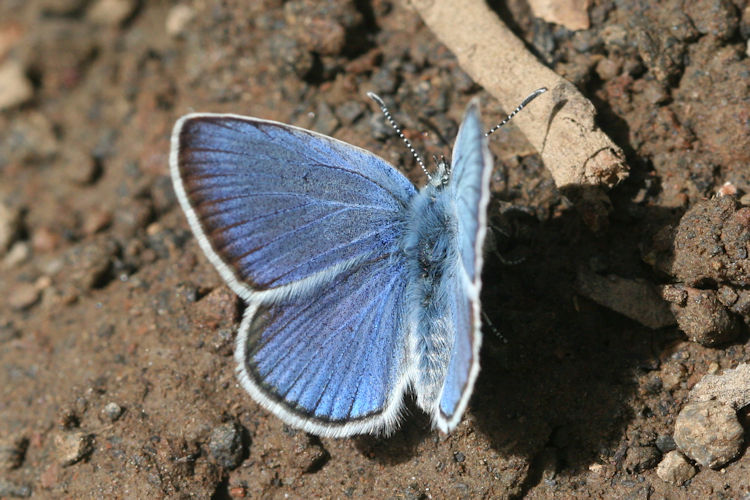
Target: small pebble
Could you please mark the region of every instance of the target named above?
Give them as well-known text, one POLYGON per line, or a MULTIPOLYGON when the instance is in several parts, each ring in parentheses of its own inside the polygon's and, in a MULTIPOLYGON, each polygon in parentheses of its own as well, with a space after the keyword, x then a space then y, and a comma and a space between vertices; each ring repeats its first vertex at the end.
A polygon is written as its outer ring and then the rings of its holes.
POLYGON ((596 73, 603 81, 607 81, 613 79, 621 73, 622 65, 621 61, 610 58, 600 59, 595 68, 596 73))
POLYGON ((315 59, 311 53, 303 47, 300 42, 291 38, 280 32, 276 32, 269 37, 268 43, 272 58, 280 62, 284 68, 292 70, 298 77, 303 78, 312 70, 315 64, 315 59))
POLYGON ((330 458, 330 454, 321 443, 319 439, 309 437, 302 435, 296 435, 297 446, 295 448, 293 465, 298 469, 306 473, 312 473, 318 471, 327 463, 330 458))
POLYGON ((681 486, 690 479, 695 476, 696 470, 694 466, 690 464, 683 454, 678 451, 671 451, 667 453, 659 464, 656 471, 657 476, 664 481, 679 486, 681 486))
POLYGON ((661 455, 658 449, 654 446, 632 446, 628 448, 624 464, 626 469, 635 473, 639 473, 652 468, 658 464, 661 455))
POLYGON ((628 38, 629 30, 621 24, 608 24, 600 32, 600 36, 604 44, 606 49, 610 51, 615 50, 621 50, 627 47, 629 42, 628 38))
POLYGON ((740 333, 740 324, 738 318, 729 311, 720 301, 715 291, 686 287, 687 299, 684 307, 672 303, 671 308, 679 327, 688 337, 692 341, 705 346, 712 346, 730 341, 740 333))
POLYGON ((746 323, 750 324, 750 290, 739 290, 738 293, 738 300, 729 308, 734 312, 739 315, 743 316, 746 323))
POLYGON ((66 254, 66 265, 62 270, 68 274, 63 277, 68 284, 81 290, 87 290, 103 285, 112 267, 112 261, 118 250, 118 245, 109 237, 90 241, 72 248, 66 254))
POLYGON ((59 233, 47 227, 42 226, 37 228, 33 231, 31 240, 32 248, 36 251, 44 253, 51 252, 58 248, 62 239, 59 233))
POLYGON ((18 241, 12 245, 6 254, 3 260, 3 267, 7 269, 13 268, 27 261, 31 255, 31 249, 28 243, 24 241, 18 241))
POLYGON ((717 196, 736 196, 738 192, 737 187, 733 184, 727 180, 717 191, 717 196))
POLYGON ((178 37, 184 34, 186 28, 195 17, 195 10, 190 6, 182 4, 179 4, 172 7, 169 11, 166 18, 165 27, 167 34, 173 37, 178 37))
POLYGON ((232 322, 236 312, 236 307, 235 296, 228 287, 222 286, 215 288, 199 300, 195 311, 197 314, 196 319, 202 322, 210 325, 214 324, 218 325, 224 323, 232 322))
POLYGON ((102 415, 108 420, 112 422, 116 421, 121 416, 123 412, 123 408, 116 403, 110 401, 102 410, 102 415))
POLYGON ((25 74, 23 67, 16 61, 12 60, 8 60, 0 65, 0 110, 11 108, 22 104, 30 100, 33 96, 33 86, 25 74))
POLYGON ((729 406, 717 401, 690 402, 684 407, 678 416, 675 424, 674 439, 679 449, 689 457, 701 465, 719 469, 738 455, 742 449, 744 438, 744 431, 737 419, 735 411, 729 406))
POLYGON ((208 446, 210 454, 221 467, 231 470, 239 466, 242 462, 245 456, 246 451, 243 442, 243 429, 237 424, 230 422, 214 428, 211 433, 209 440, 208 446))
POLYGON ((662 296, 667 302, 684 307, 687 302, 688 295, 683 285, 664 285, 661 291, 662 296))
POLYGON ((660 377, 662 381, 662 387, 667 390, 672 390, 678 388, 682 382, 686 380, 686 369, 680 363, 664 363, 660 372, 660 377))
POLYGON ((644 80, 645 82, 641 89, 643 95, 650 104, 654 105, 666 102, 670 96, 663 85, 655 81, 644 80))
POLYGON ((659 29, 649 26, 644 26, 636 32, 636 39, 639 55, 653 76, 660 82, 667 82, 673 80, 681 73, 683 65, 684 44, 677 41, 671 35, 667 29, 659 29))
POLYGON ((720 302, 726 307, 730 307, 737 302, 738 297, 738 293, 732 288, 728 286, 720 286, 717 291, 717 297, 720 302))
POLYGON ((128 19, 135 10, 137 4, 137 0, 99 0, 87 11, 87 19, 97 24, 113 26, 119 25, 128 19))
POLYGON ((594 474, 598 476, 602 476, 606 471, 606 469, 604 465, 598 463, 594 463, 594 464, 589 465, 588 470, 594 474))
POLYGON ((230 488, 229 489, 229 494, 231 498, 244 498, 246 497, 248 492, 246 487, 242 486, 234 486, 230 488))
POLYGON ((77 148, 72 148, 64 152, 62 163, 63 172, 66 178, 71 182, 78 185, 88 185, 95 181, 101 171, 100 165, 90 152, 77 148))
POLYGON ((230 356, 233 354, 234 342, 233 343, 234 335, 234 330, 231 328, 219 328, 216 332, 212 344, 213 349, 219 354, 223 356, 230 356))
POLYGON ((302 23, 301 29, 297 33, 298 37, 308 50, 323 55, 335 56, 341 53, 346 47, 346 31, 345 27, 331 19, 325 18, 312 19, 307 18, 302 23))
POLYGON ((19 283, 11 288, 8 298, 8 303, 12 309, 20 311, 28 309, 38 302, 40 296, 40 292, 34 284, 30 283, 19 283))
POLYGON ((113 218, 112 213, 104 209, 94 209, 86 214, 82 223, 82 229, 85 235, 92 235, 97 233, 108 227, 111 223, 113 218))
POLYGON ((94 439, 93 435, 83 432, 75 431, 73 432, 64 432, 55 436, 54 441, 57 448, 58 460, 64 466, 69 466, 75 464, 89 455, 93 450, 93 445, 94 439))
POLYGON ((667 453, 672 451, 676 449, 676 445, 672 436, 670 435, 659 435, 656 440, 655 443, 658 449, 663 453, 667 453))

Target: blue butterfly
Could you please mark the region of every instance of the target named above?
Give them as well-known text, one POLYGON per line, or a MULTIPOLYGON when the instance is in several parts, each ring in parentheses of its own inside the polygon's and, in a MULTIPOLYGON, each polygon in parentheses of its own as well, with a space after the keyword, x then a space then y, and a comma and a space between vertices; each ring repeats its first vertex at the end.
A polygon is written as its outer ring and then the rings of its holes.
MULTIPOLYGON (((442 160, 426 185, 418 190, 390 164, 367 151, 315 132, 276 122, 230 114, 188 114, 177 121, 172 136, 170 168, 176 194, 200 246, 232 290, 248 303, 237 336, 235 356, 239 381, 254 399, 288 424, 320 436, 341 437, 364 433, 391 433, 396 427, 406 391, 412 389, 419 407, 430 415, 434 427, 448 433, 457 426, 467 405, 479 371, 481 275, 492 163, 476 100, 469 105, 458 133, 450 164, 442 160)), ((381 100, 373 96, 401 135, 381 100)))

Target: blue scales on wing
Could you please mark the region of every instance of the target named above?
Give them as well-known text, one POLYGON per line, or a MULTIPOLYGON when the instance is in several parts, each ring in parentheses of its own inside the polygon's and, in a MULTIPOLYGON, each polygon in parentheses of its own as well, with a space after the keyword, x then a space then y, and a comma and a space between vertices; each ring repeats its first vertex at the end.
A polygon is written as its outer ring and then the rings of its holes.
POLYGON ((476 104, 472 103, 469 107, 456 139, 453 151, 450 187, 456 206, 458 229, 459 256, 467 277, 473 283, 480 279, 482 256, 482 247, 486 230, 486 215, 490 192, 490 179, 493 163, 487 144, 487 139, 483 131, 476 104))
POLYGON ((326 275, 347 269, 371 257, 390 253, 402 231, 404 207, 416 191, 411 183, 383 160, 361 149, 309 131, 274 122, 230 115, 199 114, 186 116, 176 126, 177 157, 173 164, 184 196, 190 221, 209 256, 238 294, 253 301, 253 292, 271 290, 295 284, 289 290, 293 293, 325 281, 326 275))
POLYGON ((352 272, 342 273, 312 301, 302 303, 261 305, 247 313, 240 330, 236 354, 240 381, 264 405, 288 422, 313 433, 334 436, 387 429, 395 424, 407 382, 406 371, 407 345, 405 341, 403 319, 405 278, 399 267, 386 258, 363 265, 352 272))
POLYGON ((230 286, 248 303, 238 335, 235 356, 242 385, 255 399, 286 422, 319 435, 340 436, 391 429, 395 423, 408 380, 407 339, 403 316, 405 280, 404 256, 399 247, 405 228, 405 209, 416 192, 412 184, 385 161, 361 149, 318 134, 279 123, 231 115, 196 114, 181 119, 174 128, 171 167, 177 195, 202 248, 230 286))

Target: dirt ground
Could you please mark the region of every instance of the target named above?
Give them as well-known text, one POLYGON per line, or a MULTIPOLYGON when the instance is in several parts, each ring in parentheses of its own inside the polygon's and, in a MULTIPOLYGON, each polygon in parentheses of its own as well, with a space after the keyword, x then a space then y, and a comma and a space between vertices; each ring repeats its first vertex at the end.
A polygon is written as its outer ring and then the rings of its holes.
MULTIPOLYGON (((365 92, 383 95, 419 151, 448 154, 466 103, 478 94, 488 128, 506 113, 459 68, 454 57, 405 4, 395 0, 189 0, 182 2, 123 0, 1 0, 0 5, 0 296, 0 429, 0 497, 67 498, 654 498, 750 499, 750 456, 746 449, 719 470, 698 466, 696 475, 680 487, 658 478, 655 467, 669 450, 676 417, 699 379, 750 360, 746 309, 734 309, 724 327, 696 333, 685 318, 678 329, 672 316, 655 323, 620 314, 643 299, 592 285, 605 275, 656 289, 667 284, 713 294, 742 296, 750 288, 746 255, 750 218, 740 225, 734 274, 696 268, 706 259, 682 257, 679 235, 724 221, 750 204, 750 7, 742 0, 594 1, 589 10, 591 28, 574 32, 533 17, 524 2, 494 3, 493 8, 545 63, 575 84, 597 106, 599 125, 625 152, 631 176, 609 193, 612 205, 607 226, 594 233, 557 189, 539 158, 512 124, 493 136, 492 149, 497 158, 490 218, 512 237, 498 239, 503 257, 524 259, 512 266, 487 258, 482 305, 498 332, 486 327, 479 380, 462 423, 449 436, 430 430, 429 420, 412 404, 399 432, 388 438, 319 439, 290 428, 256 404, 238 385, 234 375, 233 340, 243 307, 201 252, 175 199, 168 171, 169 135, 176 118, 190 111, 233 112, 281 121, 322 132, 373 151, 402 169, 420 186, 425 178, 365 92), (676 230, 684 213, 699 206, 689 225, 676 230), (529 210, 501 213, 507 203, 529 210), (716 202, 720 189, 733 201, 716 202)), ((750 423, 746 409, 738 415, 747 435, 750 423)))

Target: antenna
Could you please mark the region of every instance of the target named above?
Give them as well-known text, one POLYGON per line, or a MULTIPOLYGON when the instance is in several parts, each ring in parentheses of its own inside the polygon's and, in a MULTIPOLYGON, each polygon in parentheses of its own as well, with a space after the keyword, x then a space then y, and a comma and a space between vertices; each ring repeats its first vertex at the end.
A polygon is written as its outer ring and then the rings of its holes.
POLYGON ((414 148, 409 140, 404 135, 401 129, 392 116, 384 102, 381 98, 372 92, 368 92, 367 96, 371 98, 381 109, 384 115, 398 135, 403 141, 429 180, 431 181, 432 177, 427 170, 422 159, 414 148))
POLYGON ((542 87, 538 89, 533 92, 528 96, 517 106, 515 110, 508 115, 504 120, 495 126, 485 133, 485 138, 507 123, 522 109, 538 96, 547 91, 547 88, 542 87))

